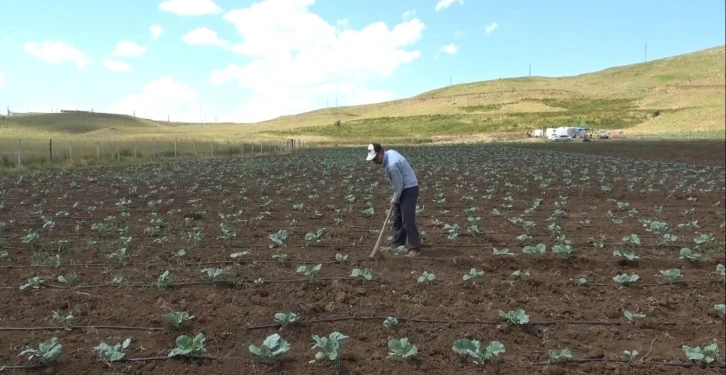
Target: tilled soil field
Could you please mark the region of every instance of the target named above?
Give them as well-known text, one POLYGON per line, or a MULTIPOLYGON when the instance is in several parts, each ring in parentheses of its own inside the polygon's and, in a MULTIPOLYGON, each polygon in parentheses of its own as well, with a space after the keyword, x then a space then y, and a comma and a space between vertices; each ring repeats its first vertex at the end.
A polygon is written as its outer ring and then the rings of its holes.
POLYGON ((391 191, 380 167, 365 162, 358 150, 301 151, 291 156, 244 159, 226 159, 66 171, 37 172, 0 179, 0 370, 60 374, 392 374, 415 373, 444 374, 715 374, 724 373, 724 178, 724 167, 498 147, 458 146, 402 149, 418 174, 421 190, 417 220, 424 237, 424 255, 413 260, 389 249, 384 260, 368 259, 386 213, 391 191), (290 347, 270 348, 278 356, 256 356, 250 349, 276 333, 290 347), (348 337, 324 350, 315 347, 314 335, 326 338, 335 331, 348 337), (166 314, 190 315, 172 324, 166 314), (337 361, 315 360, 319 350, 337 361), (707 354, 714 342, 721 353, 713 358, 707 354), (102 343, 118 347, 94 351, 102 343))

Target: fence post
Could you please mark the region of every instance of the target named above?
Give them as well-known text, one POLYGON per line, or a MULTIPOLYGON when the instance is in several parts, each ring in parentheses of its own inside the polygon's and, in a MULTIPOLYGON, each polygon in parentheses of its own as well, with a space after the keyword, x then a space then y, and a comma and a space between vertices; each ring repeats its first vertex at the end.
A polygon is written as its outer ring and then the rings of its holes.
POLYGON ((96 152, 97 162, 100 162, 100 141, 97 141, 97 145, 96 152))
POLYGON ((196 142, 194 139, 193 144, 193 151, 196 157, 197 153, 196 142))
POLYGON ((20 138, 18 141, 18 146, 17 161, 17 165, 18 167, 22 166, 22 141, 20 138))
POLYGON ((51 163, 53 158, 52 153, 52 139, 50 139, 49 146, 49 159, 51 163))
POLYGON ((152 139, 152 162, 155 158, 155 139, 152 139))
POLYGON ((178 139, 175 139, 174 146, 174 155, 176 159, 177 156, 177 145, 178 139))
POLYGON ((210 141, 211 156, 214 157, 214 145, 212 141, 210 141))
POLYGON ((117 141, 116 143, 116 147, 117 157, 117 161, 120 161, 120 152, 119 147, 117 141))
POLYGON ((73 143, 71 140, 69 148, 69 160, 72 164, 73 158, 73 143))
POLYGON ((134 158, 137 158, 137 154, 138 142, 136 139, 134 142, 134 158))

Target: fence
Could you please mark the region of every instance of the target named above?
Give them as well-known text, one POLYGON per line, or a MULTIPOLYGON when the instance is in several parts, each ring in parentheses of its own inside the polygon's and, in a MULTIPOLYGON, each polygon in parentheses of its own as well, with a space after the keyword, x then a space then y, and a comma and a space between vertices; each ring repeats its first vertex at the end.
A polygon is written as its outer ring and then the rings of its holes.
MULTIPOLYGON (((37 165, 47 166, 56 165, 75 165, 79 166, 128 162, 154 161, 195 158, 224 157, 231 157, 245 155, 265 155, 289 153, 305 145, 303 141, 292 139, 280 142, 248 142, 228 141, 224 142, 189 140, 146 140, 112 141, 67 140, 55 141, 51 139, 45 141, 34 139, 27 140, 17 139, 15 147, 16 151, 0 153, 0 167, 8 168, 37 165)), ((8 149, 7 141, 0 143, 0 149, 8 149)))

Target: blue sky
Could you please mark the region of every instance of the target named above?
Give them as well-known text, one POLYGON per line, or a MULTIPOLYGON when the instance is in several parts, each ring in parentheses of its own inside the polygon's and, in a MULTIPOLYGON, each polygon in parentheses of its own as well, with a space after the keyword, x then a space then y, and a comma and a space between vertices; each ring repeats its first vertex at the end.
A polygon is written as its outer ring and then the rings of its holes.
POLYGON ((650 60, 725 44, 724 0, 627 0, 592 1, 576 0, 404 0, 394 1, 370 0, 37 0, 4 2, 0 34, 0 106, 19 111, 45 111, 76 108, 128 114, 175 121, 199 121, 201 104, 205 120, 252 122, 334 105, 359 104, 408 97, 449 84, 449 77, 456 83, 527 75, 531 63, 533 75, 550 76, 572 75, 643 61, 646 43, 650 60))

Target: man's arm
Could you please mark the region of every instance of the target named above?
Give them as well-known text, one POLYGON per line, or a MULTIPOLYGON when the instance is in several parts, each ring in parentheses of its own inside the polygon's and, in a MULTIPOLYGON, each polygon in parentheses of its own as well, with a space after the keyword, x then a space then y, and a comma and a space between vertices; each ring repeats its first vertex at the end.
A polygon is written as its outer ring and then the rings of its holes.
POLYGON ((393 191, 393 196, 391 202, 398 204, 400 200, 401 195, 403 188, 403 178, 401 173, 398 167, 394 166, 389 170, 389 177, 393 191))

